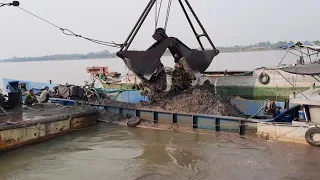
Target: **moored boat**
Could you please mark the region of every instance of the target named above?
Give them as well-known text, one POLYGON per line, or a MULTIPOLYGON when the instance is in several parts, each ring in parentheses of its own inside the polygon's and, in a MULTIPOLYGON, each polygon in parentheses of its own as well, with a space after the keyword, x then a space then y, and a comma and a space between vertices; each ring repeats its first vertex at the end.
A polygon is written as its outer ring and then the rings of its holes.
POLYGON ((88 67, 87 66, 86 71, 91 77, 94 82, 97 80, 101 83, 102 87, 108 89, 137 89, 137 86, 141 81, 138 77, 131 72, 123 76, 122 77, 121 73, 115 72, 110 72, 108 68, 109 67, 92 66, 94 67, 88 67))
MULTIPOLYGON (((278 66, 272 67, 262 67, 249 71, 207 71, 201 74, 197 79, 193 81, 193 85, 202 84, 204 81, 208 80, 215 85, 215 91, 220 94, 226 95, 237 96, 248 99, 252 99, 263 100, 267 99, 274 100, 278 100, 282 101, 288 99, 291 94, 303 92, 313 85, 320 86, 319 80, 310 75, 298 74, 285 70, 299 65, 307 64, 306 60, 310 60, 310 64, 316 62, 320 51, 320 47, 306 43, 296 42, 298 43, 288 45, 281 48, 288 53, 287 54, 294 54, 298 59, 295 64, 281 64, 281 61, 278 66)), ((141 80, 131 72, 123 76, 118 76, 117 78, 107 75, 113 73, 98 71, 90 71, 90 73, 94 79, 100 81, 104 88, 136 89, 141 80), (102 73, 106 74, 102 77, 111 77, 103 79, 99 78, 102 73)), ((170 74, 171 69, 166 68, 168 87, 171 83, 170 74)))
POLYGON ((239 96, 243 98, 253 99, 257 99, 264 100, 262 99, 283 100, 288 99, 289 96, 294 93, 299 93, 306 90, 315 83, 318 85, 319 82, 311 76, 307 76, 299 75, 294 74, 283 71, 280 67, 273 67, 266 68, 262 67, 254 70, 250 72, 207 72, 201 76, 198 80, 200 84, 206 80, 208 80, 215 85, 216 91, 217 93, 227 95, 239 96))
MULTIPOLYGON (((275 117, 275 121, 262 122, 257 123, 257 133, 260 137, 271 140, 291 142, 307 144, 314 146, 320 147, 320 127, 319 129, 320 121, 320 94, 319 96, 320 89, 313 86, 309 89, 298 94, 290 97, 289 101, 291 108, 287 111, 283 113, 278 116, 280 118, 284 118, 284 121, 277 122, 275 117)), ((318 69, 318 75, 320 72, 318 69)))
MULTIPOLYGON (((14 89, 20 89, 22 96, 22 102, 30 89, 34 89, 35 94, 38 95, 43 91, 47 85, 50 90, 56 93, 58 93, 61 95, 58 97, 50 98, 50 101, 54 101, 63 104, 67 103, 69 101, 62 101, 63 99, 67 100, 68 99, 75 99, 73 98, 68 98, 68 96, 74 94, 72 93, 69 86, 69 93, 65 92, 67 87, 64 85, 52 84, 52 82, 44 83, 25 80, 13 79, 4 78, 3 80, 4 84, 3 84, 5 88, 3 93, 6 94, 14 89), (62 89, 55 90, 56 87, 61 87, 62 89), (63 93, 62 97, 60 91, 64 92, 63 93)), ((77 89, 82 88, 85 92, 86 97, 90 99, 92 95, 95 98, 103 98, 107 96, 117 101, 123 102, 134 103, 141 101, 148 101, 148 97, 141 95, 140 91, 131 88, 126 89, 122 88, 96 88, 91 86, 91 84, 87 84, 77 89)))

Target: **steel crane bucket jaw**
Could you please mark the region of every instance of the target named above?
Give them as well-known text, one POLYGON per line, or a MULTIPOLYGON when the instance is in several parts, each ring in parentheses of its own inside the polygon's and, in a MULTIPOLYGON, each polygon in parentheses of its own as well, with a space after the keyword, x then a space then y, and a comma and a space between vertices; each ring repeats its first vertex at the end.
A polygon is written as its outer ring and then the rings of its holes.
POLYGON ((161 60, 154 56, 152 58, 152 53, 144 51, 126 51, 122 53, 124 57, 123 60, 126 65, 129 69, 131 71, 136 74, 139 78, 143 79, 150 80, 153 74, 155 74, 159 71, 161 70, 162 65, 160 61, 161 60))
MULTIPOLYGON (((127 67, 141 79, 150 80, 152 76, 157 74, 164 70, 164 67, 160 59, 164 52, 168 48, 164 46, 170 42, 163 42, 158 47, 151 49, 146 50, 148 51, 124 51, 118 54, 123 60, 127 67)), ((191 50, 187 56, 183 56, 188 66, 194 74, 203 73, 210 65, 213 59, 220 51, 214 50, 205 50, 201 51, 197 50, 191 50)))
POLYGON ((116 54, 123 59, 127 67, 139 77, 144 80, 150 80, 154 74, 157 75, 164 70, 163 64, 162 64, 160 59, 167 49, 168 49, 174 58, 177 64, 182 58, 186 61, 187 67, 184 66, 186 71, 190 71, 191 68, 193 74, 203 73, 210 65, 213 59, 220 52, 216 49, 208 50, 201 50, 191 49, 183 43, 178 39, 174 37, 168 37, 163 29, 160 28, 155 31, 153 38, 157 41, 152 45, 145 51, 136 51, 128 50, 120 51, 116 54))
POLYGON ((118 52, 117 55, 124 60, 124 62, 129 69, 131 71, 137 75, 139 77, 144 80, 150 80, 153 75, 159 73, 164 70, 163 64, 161 63, 160 59, 166 50, 170 45, 171 41, 170 39, 166 39, 160 43, 157 42, 152 45, 148 50, 144 51, 139 51, 127 50, 118 52))
POLYGON ((210 65, 214 57, 219 54, 219 51, 217 50, 201 50, 203 51, 196 50, 192 50, 192 53, 185 57, 185 59, 189 67, 193 72, 194 74, 199 73, 203 73, 210 65))

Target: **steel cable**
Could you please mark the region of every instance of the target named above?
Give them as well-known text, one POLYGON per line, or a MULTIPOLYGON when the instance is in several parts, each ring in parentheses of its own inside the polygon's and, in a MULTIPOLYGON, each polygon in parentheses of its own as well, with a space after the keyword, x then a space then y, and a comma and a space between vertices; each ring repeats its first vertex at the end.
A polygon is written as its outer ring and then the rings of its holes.
POLYGON ((19 7, 17 7, 21 10, 41 20, 62 31, 63 34, 77 37, 82 38, 86 40, 90 41, 94 43, 111 47, 116 47, 120 48, 122 45, 123 44, 118 44, 112 41, 110 42, 98 40, 82 36, 82 35, 77 34, 72 31, 68 29, 62 28, 55 24, 49 21, 44 19, 37 15, 23 8, 19 7))
POLYGON ((162 5, 162 1, 164 0, 161 0, 159 6, 159 10, 157 7, 157 1, 156 3, 156 7, 155 5, 156 10, 155 17, 155 30, 157 27, 158 23, 161 10, 162 5))
POLYGON ((168 5, 166 17, 164 29, 166 30, 167 29, 168 19, 169 21, 170 12, 171 8, 172 0, 169 0, 168 5))

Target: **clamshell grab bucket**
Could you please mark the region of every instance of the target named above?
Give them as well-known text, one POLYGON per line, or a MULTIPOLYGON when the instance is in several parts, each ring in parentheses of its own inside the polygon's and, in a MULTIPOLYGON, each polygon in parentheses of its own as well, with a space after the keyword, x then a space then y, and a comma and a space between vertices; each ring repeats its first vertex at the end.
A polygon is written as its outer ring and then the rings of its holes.
POLYGON ((129 50, 121 52, 121 57, 124 61, 124 62, 129 69, 141 78, 142 77, 147 80, 150 80, 153 74, 155 74, 160 71, 163 66, 160 60, 161 57, 164 53, 168 47, 170 45, 171 41, 170 39, 166 39, 160 43, 155 46, 150 46, 153 47, 145 51, 135 51, 129 50))
POLYGON ((196 50, 192 50, 192 54, 191 52, 187 57, 185 57, 187 63, 189 67, 194 73, 194 74, 199 73, 203 73, 210 65, 213 59, 218 53, 214 50, 206 50, 200 51, 196 50))
POLYGON ((124 61, 127 67, 133 72, 140 77, 142 77, 147 80, 150 80, 153 74, 157 74, 161 70, 163 70, 163 65, 160 59, 167 49, 169 49, 174 58, 175 62, 178 62, 182 57, 187 61, 188 67, 192 70, 194 74, 199 73, 203 73, 210 65, 213 59, 220 51, 214 50, 198 50, 189 48, 176 38, 172 37, 168 37, 160 42, 159 41, 153 44, 148 50, 144 51, 122 51, 121 54, 122 55, 118 54, 124 61))
MULTIPOLYGON (((156 42, 145 51, 137 51, 129 50, 129 48, 153 7, 158 7, 158 3, 157 0, 150 0, 125 41, 121 46, 120 50, 117 52, 117 56, 123 59, 124 62, 129 69, 145 82, 150 84, 156 82, 165 76, 164 65, 162 64, 160 59, 167 49, 169 50, 172 55, 177 68, 179 69, 179 64, 183 64, 183 69, 187 70, 189 75, 194 74, 203 73, 210 65, 214 57, 219 54, 219 50, 216 49, 212 41, 200 21, 188 0, 178 0, 179 4, 188 22, 199 45, 199 49, 191 49, 175 37, 168 37, 166 34, 167 27, 171 5, 171 0, 168 4, 165 23, 163 27, 158 26, 159 14, 161 13, 156 14, 155 25, 155 31, 152 37, 156 42), (201 40, 202 37, 206 38, 210 45, 210 49, 205 49, 201 40), (191 21, 191 15, 196 20, 195 23, 191 21), (196 23, 201 29, 194 28, 196 23)), ((161 0, 158 13, 161 11, 161 6, 162 2, 161 0)))

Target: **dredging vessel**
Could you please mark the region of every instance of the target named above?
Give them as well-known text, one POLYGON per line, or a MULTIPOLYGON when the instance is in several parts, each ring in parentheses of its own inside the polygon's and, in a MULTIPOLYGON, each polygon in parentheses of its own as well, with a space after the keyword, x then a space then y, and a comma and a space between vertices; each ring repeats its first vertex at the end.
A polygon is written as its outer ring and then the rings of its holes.
MULTIPOLYGON (((294 74, 285 70, 299 65, 317 63, 320 50, 319 46, 312 45, 306 42, 302 43, 297 41, 297 43, 288 45, 281 48, 288 54, 292 54, 299 59, 295 64, 279 64, 279 66, 273 67, 263 67, 255 69, 252 71, 208 71, 203 72, 200 77, 192 81, 193 85, 200 84, 207 80, 208 80, 215 85, 215 91, 220 94, 226 95, 237 96, 248 99, 254 99, 261 100, 268 99, 282 101, 288 99, 291 94, 296 93, 300 93, 308 89, 315 84, 316 86, 320 86, 318 79, 311 75, 294 74)), ((138 90, 138 86, 141 82, 141 79, 132 72, 129 72, 122 76, 117 72, 109 72, 108 67, 87 67, 86 70, 93 80, 100 82, 104 88, 111 89, 123 89, 127 90, 129 89, 138 90)), ((171 78, 172 68, 164 68, 167 76, 168 87, 171 85, 171 78)))
MULTIPOLYGON (((143 85, 138 87, 141 89, 148 88, 152 91, 160 92, 165 90, 170 86, 176 88, 174 90, 182 92, 190 87, 193 82, 200 83, 197 77, 201 77, 210 64, 212 60, 219 52, 215 47, 187 0, 178 0, 188 21, 200 45, 201 49, 191 49, 184 44, 178 39, 174 37, 168 37, 166 33, 167 19, 164 28, 156 28, 153 38, 157 41, 145 51, 132 51, 128 49, 135 36, 146 18, 151 9, 155 4, 157 0, 150 0, 147 6, 125 42, 121 46, 121 48, 117 55, 122 58, 127 67, 141 80, 143 85), (174 58, 176 64, 174 70, 167 72, 160 60, 167 48, 174 58), (191 12, 202 30, 202 34, 197 33, 183 3, 184 2, 191 12), (200 37, 206 37, 211 45, 211 49, 205 49, 200 41, 200 37), (167 74, 171 74, 171 85, 167 78, 167 74)), ((151 122, 151 126, 156 126, 159 124, 185 125, 193 129, 208 129, 218 131, 237 131, 241 135, 245 134, 247 122, 256 123, 261 122, 247 117, 233 117, 194 113, 188 113, 173 111, 165 111, 153 109, 122 106, 117 106, 111 103, 105 104, 90 104, 93 106, 97 106, 111 112, 117 113, 123 117, 129 115, 138 117, 151 122)), ((285 107, 284 111, 279 111, 271 114, 275 117, 268 122, 284 122, 289 124, 296 120, 304 120, 305 125, 308 129, 305 135, 313 141, 317 141, 312 144, 307 140, 311 145, 319 146, 318 140, 312 138, 316 135, 320 134, 317 122, 311 121, 301 118, 297 118, 297 111, 300 112, 301 104, 285 107)), ((32 129, 37 129, 37 133, 31 134, 31 136, 40 137, 52 134, 45 134, 51 131, 51 126, 46 124, 38 124, 34 127, 33 125, 32 129)), ((5 128, 3 133, 2 131, 1 137, 5 136, 5 141, 1 140, 0 142, 10 143, 13 141, 5 128)), ((294 67, 282 67, 281 70, 294 74, 298 74, 294 67)), ((261 81, 266 84, 270 82, 270 77, 266 76, 262 71, 262 76, 261 81)), ((69 115, 63 124, 71 126, 71 118, 69 115)), ((272 102, 267 104, 266 109, 270 106, 272 111, 276 107, 272 102)), ((76 121, 76 125, 88 125, 88 123, 76 121)), ((27 129, 21 129, 17 134, 21 134, 27 129)), ((300 74, 306 75, 306 69, 300 74)), ((169 1, 168 10, 171 6, 171 1, 169 1)), ((314 76, 318 73, 313 73, 308 75, 314 76)), ((196 98, 199 102, 205 100, 196 98)), ((61 129, 52 129, 56 132, 61 129)), ((288 83, 295 87, 294 83, 288 83)), ((11 128, 17 129, 17 125, 11 128)), ((76 105, 76 101, 71 100, 76 105)), ((18 141, 21 137, 22 136, 18 136, 18 141)), ((25 137, 29 140, 30 136, 25 137)), ((216 80, 213 84, 217 84, 216 80)), ((62 130, 66 130, 61 126, 62 130)))
MULTIPOLYGON (((292 54, 297 55, 299 59, 296 64, 292 65, 281 66, 282 59, 276 68, 261 68, 257 69, 252 72, 205 72, 212 60, 219 52, 214 46, 193 10, 187 0, 184 0, 202 29, 203 34, 199 35, 196 31, 191 21, 181 0, 179 2, 198 41, 202 50, 191 50, 176 38, 169 38, 165 32, 166 27, 156 29, 153 37, 156 41, 150 48, 145 51, 128 51, 128 48, 156 0, 150 0, 147 6, 117 55, 124 60, 125 65, 135 74, 134 80, 137 76, 145 86, 156 92, 167 90, 169 86, 174 87, 178 86, 177 90, 185 90, 192 84, 200 84, 207 80, 214 84, 216 88, 215 92, 220 94, 237 95, 254 98, 259 96, 278 99, 279 98, 289 98, 290 94, 301 93, 310 87, 318 85, 319 79, 316 78, 320 73, 307 73, 310 68, 303 69, 303 73, 297 73, 296 67, 306 66, 305 57, 310 58, 310 63, 318 68, 318 59, 312 62, 311 57, 310 50, 315 51, 318 55, 320 48, 298 42, 283 49, 292 54), (174 69, 167 71, 159 59, 168 48, 173 57, 176 64, 174 69), (203 36, 207 37, 212 47, 211 51, 205 51, 199 38, 203 36), (308 54, 302 51, 298 54, 288 51, 291 49, 297 48, 306 48, 308 54), (168 74, 172 76, 168 81, 168 74), (222 90, 217 89, 220 86, 222 90)), ((175 125, 186 125, 193 129, 213 129, 216 131, 226 130, 227 131, 237 131, 240 135, 244 135, 246 128, 245 124, 255 122, 260 128, 266 126, 264 121, 258 121, 248 118, 239 118, 204 114, 186 113, 148 109, 131 108, 106 104, 107 105, 96 105, 104 108, 105 110, 123 115, 130 115, 142 118, 153 122, 152 127, 158 126, 158 124, 165 123, 175 125)), ((287 102, 285 107, 280 112, 273 101, 268 101, 264 109, 270 108, 274 118, 265 121, 270 124, 271 128, 279 129, 282 127, 281 133, 285 133, 278 136, 277 131, 269 131, 263 135, 267 140, 270 137, 276 137, 275 140, 282 140, 278 137, 289 135, 289 141, 307 143, 314 146, 320 146, 320 140, 318 137, 320 133, 318 118, 309 119, 303 118, 302 110, 305 111, 301 103, 298 104, 287 102), (294 122, 300 122, 303 124, 297 128, 294 122), (300 127, 304 128, 302 132, 300 127), (298 133, 294 131, 298 129, 298 133)), ((94 78, 101 76, 93 73, 94 78)), ((135 85, 135 79, 131 84, 135 85)), ((259 133, 264 131, 260 129, 259 133)))

